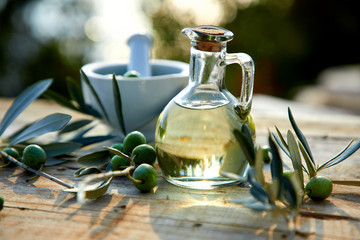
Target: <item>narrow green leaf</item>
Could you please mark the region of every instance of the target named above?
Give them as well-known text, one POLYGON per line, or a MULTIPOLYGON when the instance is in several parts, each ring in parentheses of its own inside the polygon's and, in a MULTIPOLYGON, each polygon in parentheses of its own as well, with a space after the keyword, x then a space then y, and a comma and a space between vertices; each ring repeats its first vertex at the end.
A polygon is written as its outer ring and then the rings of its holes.
POLYGON ((108 135, 94 136, 84 137, 85 134, 94 128, 94 126, 91 126, 91 127, 84 129, 83 129, 70 139, 67 141, 75 142, 79 143, 83 145, 83 147, 91 144, 100 142, 111 139, 117 136, 113 135, 110 134, 108 135))
POLYGON ((252 153, 250 149, 251 149, 251 145, 248 140, 248 139, 245 135, 245 134, 236 129, 233 132, 234 135, 239 144, 240 147, 244 154, 244 155, 249 163, 250 166, 254 166, 255 162, 255 157, 252 153))
POLYGON ((298 204, 297 203, 297 195, 295 190, 290 180, 286 177, 282 177, 281 181, 282 181, 284 188, 284 190, 285 200, 286 198, 292 208, 296 208, 298 204))
POLYGON ((254 149, 255 147, 253 141, 253 140, 249 126, 247 124, 243 124, 241 128, 241 132, 244 133, 245 137, 246 136, 249 143, 251 147, 251 149, 254 149))
POLYGON ((299 179, 300 184, 301 182, 302 189, 304 189, 304 180, 303 173, 302 169, 303 169, 301 158, 298 146, 295 138, 292 132, 289 130, 287 134, 287 139, 289 148, 290 158, 292 162, 293 167, 298 173, 297 175, 299 179))
POLYGON ((43 95, 45 97, 54 101, 60 105, 65 107, 76 111, 80 111, 81 113, 80 109, 75 106, 71 100, 56 92, 52 90, 48 89, 43 95))
POLYGON ((7 128, 16 118, 21 112, 45 91, 51 85, 52 81, 51 79, 46 79, 48 80, 43 80, 36 83, 32 85, 23 91, 14 101, 10 107, 7 111, 0 124, 0 137, 3 133, 7 128))
POLYGON ((100 151, 92 152, 92 153, 85 155, 77 159, 77 162, 82 165, 87 166, 94 166, 101 165, 105 164, 109 162, 109 152, 106 150, 102 150, 100 151))
POLYGON ((349 157, 354 153, 360 148, 360 140, 359 140, 354 144, 351 146, 350 147, 351 143, 352 145, 353 139, 338 155, 331 159, 321 166, 319 167, 317 171, 319 171, 328 168, 337 164, 343 161, 349 157))
POLYGON ((70 141, 75 142, 76 142, 77 139, 79 139, 83 138, 85 134, 92 130, 95 126, 90 126, 90 127, 83 129, 79 130, 81 131, 76 132, 75 137, 74 135, 70 141))
POLYGON ((279 129, 275 126, 275 128, 280 139, 283 146, 288 150, 289 150, 289 148, 281 133, 279 129))
POLYGON ((88 104, 85 104, 83 107, 83 113, 87 114, 99 119, 103 118, 103 117, 98 111, 88 104))
POLYGON ((84 70, 80 69, 80 73, 83 78, 84 82, 86 83, 95 99, 99 106, 102 112, 103 116, 107 122, 110 122, 106 111, 100 99, 91 83, 87 76, 83 71, 84 70))
POLYGON ((119 124, 124 135, 126 135, 126 130, 124 120, 123 118, 122 105, 121 95, 117 81, 115 77, 115 74, 113 74, 112 81, 114 100, 115 110, 119 124))
POLYGON ((284 145, 279 137, 280 136, 278 136, 274 133, 272 133, 272 136, 275 142, 286 155, 290 158, 290 156, 289 152, 286 145, 285 147, 284 145))
POLYGON ((102 147, 107 150, 108 150, 112 153, 119 156, 129 160, 131 161, 130 155, 129 157, 127 154, 126 154, 115 148, 111 147, 102 147))
POLYGON ((267 192, 262 185, 255 180, 256 173, 256 169, 253 167, 251 167, 248 172, 248 181, 251 185, 250 192, 253 197, 265 204, 270 202, 270 196, 267 192))
POLYGON ((280 189, 281 191, 280 184, 280 180, 278 179, 274 179, 272 182, 265 185, 268 193, 269 193, 270 198, 272 202, 276 202, 275 201, 278 197, 280 194, 280 189))
POLYGON ((7 138, 8 142, 10 142, 18 135, 31 125, 33 123, 29 123, 23 126, 19 129, 13 133, 9 136, 7 138))
POLYGON ((285 190, 285 192, 290 192, 288 193, 293 195, 292 196, 291 198, 295 201, 292 202, 294 203, 293 207, 294 207, 297 209, 301 208, 303 197, 304 190, 302 186, 302 183, 299 181, 298 172, 296 169, 293 174, 292 174, 290 178, 288 178, 289 182, 290 182, 291 186, 284 186, 285 190))
POLYGON ((69 133, 70 132, 75 131, 93 122, 93 120, 86 119, 82 119, 70 123, 66 126, 60 131, 59 130, 59 134, 69 133))
POLYGON ((290 106, 288 109, 288 114, 290 122, 297 136, 301 143, 304 147, 304 149, 307 153, 313 165, 315 165, 315 162, 312 154, 308 143, 304 135, 301 131, 296 123, 291 111, 290 106))
POLYGON ((99 168, 95 167, 91 166, 93 167, 84 167, 79 169, 73 173, 74 177, 81 177, 87 175, 96 173, 100 173, 102 172, 99 168))
POLYGON ((270 164, 271 173, 272 177, 273 180, 282 178, 283 168, 282 161, 277 147, 274 141, 271 136, 271 134, 269 134, 268 140, 272 155, 272 160, 270 164))
MULTIPOLYGON (((113 177, 110 177, 109 179, 97 184, 92 185, 87 187, 85 191, 85 198, 90 199, 96 199, 96 198, 100 197, 106 193, 109 187, 111 182, 113 179, 113 177)), ((65 189, 64 191, 72 193, 78 193, 80 189, 76 188, 72 188, 70 189, 65 189)))
POLYGON ((80 86, 77 84, 75 80, 69 77, 66 78, 66 83, 69 94, 72 100, 76 102, 82 110, 86 104, 85 105, 85 100, 84 100, 82 92, 80 86))
POLYGON ((310 177, 310 178, 316 176, 315 166, 313 164, 308 155, 308 154, 304 148, 305 147, 301 144, 299 144, 299 147, 303 157, 307 166, 310 177))
POLYGON ((32 138, 37 137, 43 134, 51 132, 56 131, 62 128, 70 121, 71 117, 70 115, 59 113, 55 113, 50 115, 49 115, 37 121, 31 125, 14 138, 10 143, 10 145, 14 145, 23 142, 32 138))
POLYGON ((86 146, 96 143, 102 142, 107 140, 112 139, 116 137, 115 135, 102 135, 100 136, 93 136, 85 137, 74 139, 71 140, 73 141, 82 144, 83 147, 86 146))
POLYGON ((263 154, 263 150, 261 146, 257 147, 257 148, 255 160, 255 170, 256 168, 255 180, 261 184, 264 185, 265 183, 263 171, 264 159, 263 154))
POLYGON ((48 157, 55 157, 70 153, 81 148, 82 146, 81 144, 72 142, 59 142, 55 143, 52 143, 44 145, 41 145, 45 152, 48 157))
POLYGON ((49 157, 48 157, 44 165, 45 167, 49 167, 58 165, 69 161, 68 159, 59 158, 49 157))
POLYGON ((250 194, 259 201, 265 204, 265 203, 269 203, 270 199, 270 197, 264 188, 259 183, 255 182, 250 189, 250 194))

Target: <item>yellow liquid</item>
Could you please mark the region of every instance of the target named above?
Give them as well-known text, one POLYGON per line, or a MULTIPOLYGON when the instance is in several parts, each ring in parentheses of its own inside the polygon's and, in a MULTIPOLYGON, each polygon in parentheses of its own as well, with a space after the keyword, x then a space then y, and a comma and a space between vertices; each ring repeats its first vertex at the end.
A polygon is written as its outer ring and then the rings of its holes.
POLYGON ((233 133, 234 129, 241 129, 243 124, 249 124, 250 128, 254 131, 254 125, 249 123, 249 119, 242 121, 236 116, 232 105, 228 104, 220 107, 208 109, 194 109, 184 108, 171 101, 160 116, 157 126, 155 139, 156 143, 157 158, 164 177, 168 181, 176 185, 188 188, 201 189, 211 189, 230 184, 239 183, 236 180, 228 178, 225 173, 230 173, 242 176, 246 175, 248 164, 233 133))

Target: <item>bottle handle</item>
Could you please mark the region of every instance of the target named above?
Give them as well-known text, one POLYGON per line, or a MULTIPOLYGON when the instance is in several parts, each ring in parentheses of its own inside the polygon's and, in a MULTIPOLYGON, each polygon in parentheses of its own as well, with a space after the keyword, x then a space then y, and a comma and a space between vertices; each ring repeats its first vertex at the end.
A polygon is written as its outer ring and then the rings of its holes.
POLYGON ((246 118, 250 112, 251 108, 253 92, 254 79, 255 67, 254 63, 251 57, 244 53, 234 53, 232 54, 225 54, 225 64, 227 65, 236 63, 240 65, 242 69, 242 84, 240 96, 239 100, 239 104, 235 106, 235 110, 242 120, 246 118))

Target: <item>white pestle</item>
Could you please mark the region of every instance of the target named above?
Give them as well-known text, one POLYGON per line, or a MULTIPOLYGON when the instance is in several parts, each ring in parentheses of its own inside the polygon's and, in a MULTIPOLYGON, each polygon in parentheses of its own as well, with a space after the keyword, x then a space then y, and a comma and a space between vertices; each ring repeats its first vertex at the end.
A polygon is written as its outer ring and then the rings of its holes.
POLYGON ((150 56, 150 50, 152 46, 153 42, 153 38, 148 34, 135 34, 130 37, 127 42, 130 48, 130 59, 129 63, 127 67, 127 71, 135 71, 141 74, 142 77, 147 77, 152 76, 150 62, 149 64, 150 56))

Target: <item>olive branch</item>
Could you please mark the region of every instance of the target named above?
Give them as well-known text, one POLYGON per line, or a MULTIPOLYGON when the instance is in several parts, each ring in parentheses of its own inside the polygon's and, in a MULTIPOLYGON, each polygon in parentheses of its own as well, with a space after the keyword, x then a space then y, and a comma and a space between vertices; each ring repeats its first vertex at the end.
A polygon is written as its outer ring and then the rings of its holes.
MULTIPOLYGON (((319 171, 323 170, 336 165, 347 159, 360 148, 360 140, 357 141, 351 140, 343 150, 320 166, 316 163, 307 140, 297 124, 294 118, 290 108, 288 108, 288 112, 289 120, 294 131, 295 135, 288 129, 286 142, 279 129, 275 126, 276 134, 269 132, 268 140, 271 154, 271 161, 270 166, 272 181, 267 183, 264 179, 263 167, 264 163, 263 148, 254 144, 247 126, 243 125, 240 131, 235 129, 233 132, 250 166, 248 173, 247 181, 251 184, 250 192, 252 197, 248 199, 237 200, 234 202, 242 203, 251 208, 259 211, 280 209, 284 207, 291 211, 299 212, 302 204, 303 198, 307 193, 304 190, 304 180, 303 171, 307 174, 310 179, 316 176, 319 171), (290 177, 283 174, 283 163, 278 147, 291 159, 294 172, 290 177), (276 202, 282 203, 278 206, 276 202), (305 165, 302 163, 304 158, 305 165)), ((359 181, 331 181, 335 184, 339 184, 359 186, 359 181)))

